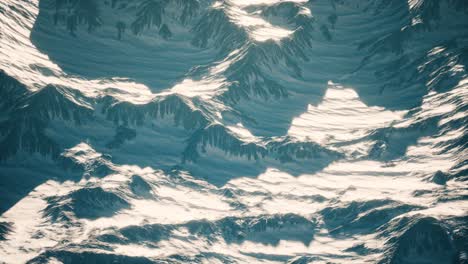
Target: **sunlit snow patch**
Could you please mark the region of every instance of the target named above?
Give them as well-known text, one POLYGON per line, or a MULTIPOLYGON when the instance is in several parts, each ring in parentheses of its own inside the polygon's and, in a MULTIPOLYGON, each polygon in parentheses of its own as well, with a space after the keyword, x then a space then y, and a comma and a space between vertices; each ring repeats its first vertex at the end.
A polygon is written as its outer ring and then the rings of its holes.
POLYGON ((329 81, 327 91, 321 103, 317 106, 309 105, 307 112, 293 119, 291 126, 288 132, 289 135, 305 140, 310 140, 325 144, 329 144, 356 139, 366 135, 370 130, 390 124, 393 121, 400 120, 406 111, 390 111, 380 107, 370 107, 364 104, 359 98, 358 94, 352 89, 344 87, 329 81))
POLYGON ((222 80, 218 79, 206 79, 198 80, 186 79, 171 88, 170 91, 171 92, 183 95, 187 97, 199 97, 203 99, 210 99, 226 90, 223 86, 222 80))
POLYGON ((247 129, 241 124, 243 123, 237 123, 237 124, 229 126, 226 126, 228 129, 239 137, 245 142, 256 142, 260 140, 255 136, 247 129))
MULTIPOLYGON (((272 3, 271 1, 267 2, 263 1, 254 1, 255 3, 244 1, 234 1, 229 3, 227 7, 226 6, 226 11, 232 21, 236 24, 243 28, 245 28, 249 35, 253 40, 261 42, 269 40, 273 40, 277 41, 283 38, 287 37, 295 31, 288 30, 281 27, 275 26, 270 23, 258 15, 253 13, 249 13, 243 9, 244 7, 255 4, 268 3, 268 4, 272 3)), ((218 6, 222 3, 217 2, 214 6, 218 6)))

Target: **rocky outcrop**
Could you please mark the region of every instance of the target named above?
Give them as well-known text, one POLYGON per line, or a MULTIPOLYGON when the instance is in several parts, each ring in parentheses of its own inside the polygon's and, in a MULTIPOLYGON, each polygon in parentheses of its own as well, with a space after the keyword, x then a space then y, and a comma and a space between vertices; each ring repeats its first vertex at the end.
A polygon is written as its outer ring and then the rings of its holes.
POLYGON ((380 263, 402 264, 419 262, 426 263, 455 263, 457 256, 456 250, 452 238, 443 224, 435 218, 419 216, 410 219, 406 218, 395 220, 397 223, 391 223, 389 228, 387 228, 387 232, 391 232, 394 234, 387 242, 388 249, 385 257, 380 263))
POLYGON ((107 191, 99 187, 93 187, 89 188, 82 188, 63 196, 55 196, 47 199, 48 205, 43 211, 44 216, 50 218, 50 220, 54 222, 59 221, 69 221, 75 218, 96 219, 102 217, 110 217, 123 209, 129 208, 130 204, 125 200, 113 192, 107 191))
POLYGON ((178 95, 168 95, 170 96, 157 97, 150 102, 142 105, 138 105, 127 102, 115 102, 112 98, 108 97, 104 99, 104 103, 103 112, 108 120, 113 121, 116 125, 133 126, 139 126, 144 125, 145 121, 168 118, 172 119, 176 127, 177 126, 181 126, 188 130, 192 130, 203 126, 208 123, 208 118, 201 109, 197 107, 190 100, 178 95))

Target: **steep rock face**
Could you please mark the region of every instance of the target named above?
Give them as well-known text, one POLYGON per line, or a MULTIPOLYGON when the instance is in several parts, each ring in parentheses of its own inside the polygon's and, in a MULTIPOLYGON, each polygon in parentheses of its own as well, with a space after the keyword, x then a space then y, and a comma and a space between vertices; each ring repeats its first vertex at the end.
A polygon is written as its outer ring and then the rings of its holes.
POLYGON ((314 233, 313 229, 316 225, 315 221, 293 214, 279 215, 264 215, 252 217, 228 217, 214 221, 203 220, 195 221, 174 225, 169 225, 155 224, 139 226, 130 226, 99 236, 98 240, 114 243, 123 244, 138 243, 145 242, 150 244, 169 239, 172 233, 183 228, 187 230, 193 237, 190 239, 202 239, 204 238, 214 240, 222 239, 227 243, 241 243, 248 240, 271 244, 278 244, 281 239, 286 239, 299 241, 309 245, 314 233))
POLYGON ((390 127, 374 131, 369 137, 371 140, 376 140, 369 153, 369 157, 380 160, 392 160, 402 156, 406 153, 407 149, 410 145, 414 145, 421 136, 425 136, 433 134, 437 129, 438 118, 434 118, 425 120, 414 123, 407 127, 398 127, 400 128, 390 127))
POLYGON ((183 161, 196 161, 199 156, 199 151, 205 152, 205 147, 210 146, 215 147, 220 149, 231 155, 238 156, 244 156, 248 158, 257 160, 261 157, 265 156, 267 152, 265 148, 253 143, 246 143, 241 140, 231 133, 223 126, 219 124, 213 124, 203 129, 196 131, 188 141, 187 147, 183 154, 183 161))
POLYGON ((435 183, 441 185, 445 185, 447 181, 448 177, 446 174, 441 171, 437 171, 432 177, 430 180, 435 183))
POLYGON ((211 236, 215 234, 220 234, 223 239, 229 243, 240 243, 245 240, 260 241, 267 243, 277 244, 280 239, 291 239, 300 241, 307 245, 312 240, 313 234, 313 229, 315 226, 315 222, 300 216, 292 214, 284 215, 266 215, 255 217, 248 217, 242 218, 228 217, 212 223, 201 222, 195 221, 187 223, 190 233, 203 236, 211 236), (296 232, 287 233, 295 228, 296 232), (282 233, 283 230, 287 232, 282 233))
POLYGON ((3 69, 0 69, 0 95, 2 99, 0 102, 0 110, 6 111, 12 108, 24 95, 28 93, 28 89, 22 84, 7 74, 5 72, 3 69))
MULTIPOLYGON (((258 97, 264 99, 280 99, 288 96, 288 90, 274 78, 275 70, 283 70, 297 78, 302 78, 301 62, 310 60, 307 50, 312 47, 312 34, 314 30, 313 26, 314 20, 312 17, 299 15, 302 9, 298 8, 290 12, 296 12, 293 20, 297 24, 295 30, 290 36, 279 41, 269 40, 263 42, 247 41, 243 42, 242 47, 238 49, 232 59, 233 62, 229 65, 225 72, 226 79, 229 83, 227 91, 220 97, 224 101, 236 103, 241 99, 247 99, 251 97, 258 97)), ((274 12, 265 7, 259 9, 267 15, 274 12)))
POLYGON ((91 176, 102 177, 106 176, 110 174, 114 171, 113 166, 108 155, 102 155, 98 153, 87 144, 85 143, 81 143, 76 146, 61 153, 58 159, 60 166, 69 171, 78 175, 87 177, 91 176))
MULTIPOLYGON (((49 156, 54 159, 58 158, 61 151, 62 142, 58 142, 45 131, 52 122, 58 122, 73 131, 78 131, 80 127, 101 119, 100 113, 94 111, 97 106, 106 119, 113 122, 117 127, 114 135, 109 135, 110 139, 106 146, 110 148, 118 148, 126 141, 134 139, 137 135, 137 131, 129 126, 137 126, 148 125, 152 122, 169 118, 175 126, 180 126, 187 130, 193 130, 205 126, 209 119, 202 108, 198 107, 189 99, 176 95, 172 95, 159 97, 148 103, 138 105, 127 102, 119 102, 115 98, 108 96, 101 98, 88 98, 79 91, 62 86, 49 85, 35 92, 30 92, 18 82, 11 78, 7 78, 5 82, 5 93, 8 87, 18 87, 25 90, 24 94, 20 92, 10 107, 12 112, 7 119, 0 121, 0 125, 2 128, 0 140, 4 150, 0 156, 2 160, 10 158, 21 152, 28 153, 38 153, 45 156, 49 156)), ((63 159, 63 164, 67 163, 66 167, 76 167, 63 159)), ((103 166, 96 164, 95 168, 103 166)))
POLYGON ((184 1, 180 0, 166 1, 161 1, 149 0, 140 2, 136 8, 137 10, 134 21, 131 24, 131 29, 134 34, 140 34, 143 30, 155 27, 159 29, 163 37, 169 37, 167 33, 170 32, 170 28, 165 22, 168 20, 174 19, 183 24, 187 23, 198 13, 200 6, 200 2, 197 0, 192 0, 184 1))
POLYGON ((24 152, 30 154, 38 153, 44 156, 49 156, 55 159, 60 154, 60 149, 57 143, 55 142, 44 133, 44 129, 46 128, 46 124, 44 121, 26 116, 21 116, 14 119, 7 120, 0 123, 0 134, 1 138, 0 145, 2 149, 0 156, 0 160, 7 160, 20 152, 24 152))
POLYGON ((417 23, 422 24, 423 29, 431 30, 435 27, 437 27, 437 22, 441 20, 444 7, 445 8, 452 8, 460 12, 468 12, 468 6, 465 2, 458 0, 446 0, 442 1, 426 0, 419 0, 411 3, 410 5, 410 9, 413 19, 417 23))
POLYGON ((70 121, 79 126, 81 124, 92 119, 93 118, 94 110, 91 105, 80 92, 71 90, 65 87, 52 85, 49 85, 31 94, 25 98, 23 104, 18 107, 17 112, 18 115, 24 115, 35 116, 35 118, 46 121, 57 119, 65 121, 70 121))
POLYGON ((429 217, 418 217, 407 222, 403 221, 400 224, 397 236, 391 238, 388 243, 391 246, 386 260, 381 261, 381 263, 413 263, 417 262, 426 263, 454 263, 457 257, 456 250, 451 237, 444 226, 436 219, 429 217))
POLYGON ((386 5, 379 11, 388 14, 400 18, 400 23, 394 23, 393 28, 389 27, 387 32, 378 38, 371 38, 360 43, 360 49, 365 50, 368 54, 363 60, 359 68, 370 69, 379 80, 378 87, 375 91, 360 89, 360 94, 373 95, 374 99, 369 100, 371 104, 382 104, 377 102, 383 96, 389 99, 398 94, 405 94, 405 98, 400 100, 398 105, 384 105, 388 107, 413 107, 421 103, 421 99, 428 91, 444 89, 446 87, 453 87, 467 75, 460 67, 465 64, 462 60, 467 35, 456 29, 466 27, 466 22, 453 20, 452 16, 462 17, 466 18, 468 14, 461 8, 457 8, 457 4, 452 1, 428 1, 413 1, 409 4, 405 1, 397 1, 393 4, 386 5), (430 45, 426 42, 421 39, 431 39, 430 45))
POLYGON ((155 262, 147 258, 141 257, 131 257, 123 255, 108 254, 104 253, 86 252, 80 252, 61 250, 63 251, 57 250, 55 251, 47 251, 35 258, 27 262, 29 264, 37 264, 55 260, 59 260, 63 263, 71 264, 86 263, 101 263, 105 264, 118 263, 141 264, 151 264, 155 262))
MULTIPOLYGON (((5 127, 3 131, 5 137, 4 144, 9 151, 4 152, 4 160, 21 150, 31 153, 37 152, 46 155, 50 155, 55 158, 59 156, 60 145, 47 135, 45 131, 50 121, 62 121, 69 122, 69 127, 78 126, 96 120, 95 106, 99 106, 106 118, 118 126, 113 139, 108 142, 107 147, 112 148, 118 147, 128 140, 136 138, 137 131, 126 126, 141 126, 149 122, 168 117, 173 120, 175 126, 180 126, 194 133, 188 141, 186 150, 182 155, 183 160, 192 161, 196 160, 200 149, 202 152, 207 145, 218 148, 229 154, 255 160, 265 157, 269 152, 270 156, 283 162, 287 162, 296 159, 310 159, 323 157, 323 155, 333 156, 339 159, 339 155, 326 151, 320 155, 319 146, 311 143, 297 144, 285 139, 283 143, 276 141, 263 146, 253 143, 245 142, 237 136, 230 132, 222 124, 207 125, 211 118, 205 113, 206 109, 196 106, 193 101, 178 95, 172 95, 155 98, 149 103, 138 105, 127 102, 120 102, 109 96, 99 99, 91 99, 86 97, 79 92, 65 87, 49 85, 39 91, 28 94, 19 100, 16 113, 1 124, 5 127), (18 126, 19 122, 23 126, 18 126)), ((73 170, 85 171, 100 175, 111 171, 104 162, 96 162, 83 168, 75 163, 62 158, 62 164, 73 170)))
POLYGON ((148 28, 155 26, 159 29, 162 25, 162 17, 164 13, 165 5, 169 2, 165 1, 145 1, 140 4, 136 16, 136 21, 132 22, 131 27, 134 34, 140 33, 143 29, 148 28))
POLYGON ((320 259, 319 257, 309 256, 298 256, 288 260, 287 263, 288 264, 307 264, 312 263, 315 261, 319 261, 320 259))
MULTIPOLYGON (((404 99, 402 102, 414 104, 419 103, 413 98, 420 98, 421 95, 431 91, 443 91, 449 87, 454 87, 467 76, 462 68, 467 65, 463 58, 467 51, 458 44, 457 40, 448 38, 440 41, 440 45, 432 49, 409 52, 411 51, 404 51, 408 49, 408 44, 402 44, 397 50, 389 51, 398 54, 392 62, 387 63, 375 72, 375 76, 386 81, 381 85, 379 93, 386 94, 391 90, 400 89, 407 89, 407 93, 413 94, 417 97, 404 99), (396 70, 402 70, 405 74, 397 74, 396 70)), ((399 43, 407 41, 410 43, 412 38, 408 36, 407 40, 396 41, 399 43)), ((385 52, 383 47, 377 47, 378 52, 385 52)), ((367 57, 364 63, 370 63, 371 59, 367 57)), ((443 29, 438 30, 443 31, 443 29)))
POLYGON ((176 227, 170 225, 154 224, 153 225, 133 226, 124 227, 124 228, 110 232, 111 233, 101 235, 97 238, 98 240, 108 242, 120 244, 126 244, 148 242, 157 242, 169 239, 171 233, 176 227))
MULTIPOLYGON (((302 5, 298 3, 285 1, 287 2, 280 2, 273 5, 261 6, 258 9, 262 17, 273 23, 285 24, 289 26, 294 30, 288 38, 284 38, 279 41, 277 48, 283 53, 288 66, 293 67, 297 67, 298 62, 295 62, 296 65, 290 65, 297 59, 308 61, 309 59, 308 51, 312 46, 312 40, 314 39, 316 32, 316 28, 321 26, 319 24, 311 12, 311 8, 307 5, 302 5)), ((296 71, 297 76, 300 76, 300 72, 296 71)))
POLYGON ((227 91, 220 97, 225 101, 232 102, 236 102, 242 99, 246 99, 252 96, 256 96, 265 99, 272 97, 278 99, 287 96, 286 88, 284 87, 267 75, 269 63, 278 63, 281 58, 285 58, 276 44, 272 43, 267 48, 254 44, 248 44, 240 51, 235 60, 226 71, 225 75, 230 84, 227 91))
POLYGON ((367 233, 386 224, 390 220, 399 215, 415 210, 421 209, 421 207, 390 200, 370 200, 363 202, 355 201, 340 207, 328 207, 321 211, 325 224, 331 229, 333 234, 356 233, 367 233))
POLYGON ((424 59, 420 60, 424 62, 418 67, 417 75, 422 77, 421 82, 425 82, 427 84, 427 88, 431 91, 443 91, 450 87, 456 87, 460 81, 466 78, 467 74, 462 69, 462 67, 466 67, 468 63, 465 58, 468 56, 468 49, 456 40, 450 40, 430 50, 426 53, 424 59))
POLYGON ((101 25, 100 10, 100 6, 98 1, 91 0, 81 1, 66 1, 58 0, 54 3, 55 11, 53 15, 54 25, 62 21, 70 31, 71 34, 75 34, 74 33, 79 24, 86 24, 88 32, 92 31, 97 27, 101 25))
MULTIPOLYGON (((249 34, 249 30, 233 22, 228 11, 231 7, 229 3, 214 5, 211 10, 207 12, 193 30, 196 36, 193 42, 196 46, 214 46, 227 55, 229 64, 224 74, 227 84, 225 85, 228 90, 220 96, 221 100, 230 103, 236 103, 240 100, 255 97, 266 99, 272 98, 277 99, 287 97, 289 91, 273 77, 275 68, 284 70, 298 78, 302 76, 301 61, 309 61, 307 49, 311 48, 311 43, 314 19, 310 16, 302 14, 305 8, 296 6, 290 10, 295 16, 288 22, 293 24, 295 28, 290 37, 278 41, 268 40, 263 42, 255 41, 249 34), (279 67, 270 67, 275 64, 279 67)), ((268 9, 271 7, 259 6, 253 9, 252 13, 258 12, 267 18, 273 14, 283 17, 288 14, 268 9)))
POLYGON ((458 252, 457 260, 460 264, 467 260, 468 236, 468 229, 467 225, 468 221, 468 217, 466 216, 461 216, 463 217, 458 217, 452 220, 448 221, 448 223, 453 231, 452 234, 454 244, 458 252))
POLYGON ((133 175, 131 179, 130 186, 131 191, 136 195, 140 197, 147 198, 151 197, 152 193, 152 189, 151 185, 146 182, 142 177, 137 175, 133 175))
POLYGON ((137 105, 127 102, 113 102, 112 98, 105 98, 104 103, 103 111, 108 120, 112 121, 116 124, 141 126, 148 120, 154 119, 172 118, 175 126, 181 126, 188 130, 192 130, 201 127, 207 123, 208 117, 189 100, 177 95, 171 95, 166 97, 156 98, 147 104, 137 105))
POLYGON ((120 210, 131 207, 126 200, 111 192, 106 191, 100 187, 96 187, 94 188, 83 188, 66 195, 57 197, 52 197, 48 199, 48 205, 43 212, 45 217, 49 217, 53 222, 58 221, 68 221, 74 218, 72 216, 79 218, 94 219, 102 217, 109 217, 115 214, 120 210))
POLYGON ((88 33, 91 33, 96 30, 101 26, 107 26, 113 20, 105 19, 108 14, 120 15, 120 20, 117 21, 116 28, 121 34, 125 31, 128 24, 133 34, 138 35, 148 30, 155 28, 160 31, 163 38, 171 37, 167 33, 171 31, 168 25, 175 22, 185 26, 189 22, 198 14, 201 3, 197 0, 186 0, 188 1, 174 0, 163 1, 155 0, 142 0, 138 1, 118 0, 113 0, 112 3, 93 0, 79 1, 75 0, 71 1, 56 0, 58 1, 43 1, 54 8, 51 14, 55 25, 59 24, 65 26, 72 36, 77 36, 77 30, 82 26, 86 26, 88 33), (124 11, 133 15, 129 17, 125 15, 124 11))
POLYGON ((48 250, 36 258, 35 258, 27 262, 29 264, 35 264, 59 260, 65 264, 92 263, 102 263, 106 264, 117 263, 142 264, 152 264, 156 263, 161 264, 174 264, 195 263, 197 264, 217 262, 226 263, 236 263, 233 259, 228 256, 225 256, 221 254, 202 253, 194 255, 175 254, 163 257, 156 258, 138 257, 133 257, 124 255, 100 253, 89 251, 53 250, 48 250))
POLYGON ((7 235, 12 231, 12 224, 7 222, 0 222, 0 241, 5 240, 7 235))
POLYGON ((94 111, 90 105, 84 101, 84 97, 77 92, 71 91, 64 87, 49 85, 35 92, 31 92, 19 93, 20 97, 16 98, 12 113, 8 118, 0 123, 2 129, 0 133, 2 136, 0 145, 2 145, 4 150, 0 155, 2 160, 8 159, 19 152, 31 153, 39 153, 44 156, 48 155, 53 158, 57 158, 60 151, 59 144, 47 135, 45 130, 51 120, 57 120, 68 121, 75 125, 79 125, 92 119, 94 111))
POLYGON ((247 33, 240 27, 234 23, 231 22, 228 15, 224 9, 220 7, 215 6, 205 13, 193 28, 192 31, 195 36, 191 43, 194 45, 200 47, 205 47, 212 45, 218 48, 224 52, 227 51, 232 51, 233 48, 242 44, 248 39, 247 33))
POLYGON ((283 2, 279 2, 272 5, 260 6, 261 14, 271 20, 275 18, 283 18, 286 23, 292 24, 296 24, 301 25, 297 22, 312 18, 312 13, 311 15, 310 10, 296 2, 285 1, 283 2))
POLYGON ((289 162, 295 160, 303 160, 326 159, 332 159, 332 160, 341 158, 343 156, 341 154, 335 151, 327 149, 320 145, 313 142, 299 142, 289 137, 286 137, 279 140, 273 140, 267 144, 267 148, 274 158, 279 160, 281 162, 289 162))
MULTIPOLYGON (((256 96, 266 99, 273 98, 279 99, 288 96, 288 90, 272 76, 279 69, 270 66, 279 64, 281 68, 289 70, 297 77, 302 76, 300 62, 309 60, 308 51, 311 47, 311 43, 315 20, 313 16, 306 11, 313 6, 313 1, 305 5, 289 2, 250 7, 250 12, 258 10, 260 15, 272 21, 278 18, 285 19, 285 23, 292 25, 296 30, 287 38, 283 38, 279 42, 271 41, 256 43, 250 41, 246 29, 233 22, 228 11, 232 3, 213 4, 201 17, 199 25, 203 28, 220 27, 219 32, 241 32, 246 36, 238 38, 240 42, 234 45, 243 45, 224 73, 228 88, 220 97, 224 102, 235 103, 241 99, 256 96)), ((163 118, 168 115, 172 115, 176 125, 182 125, 185 129, 192 130, 203 128, 212 121, 202 107, 194 106, 193 102, 182 96, 161 96, 146 104, 138 105, 127 102, 119 102, 109 96, 92 103, 80 93, 65 87, 50 85, 31 95, 22 111, 34 112, 40 119, 49 120, 57 119, 75 122, 77 125, 92 118, 94 104, 103 104, 103 113, 118 126, 115 137, 106 146, 115 148, 136 137, 137 131, 127 130, 123 128, 132 125, 143 125, 146 119, 163 118), (41 108, 43 103, 48 108, 41 108)), ((431 52, 427 54, 429 62, 421 65, 419 69, 420 75, 431 75, 429 80, 434 90, 447 80, 453 81, 454 77, 463 78, 464 74, 455 74, 455 65, 463 61, 464 49, 450 49, 445 52, 431 52), (445 67, 436 67, 440 64, 448 65, 445 67)), ((185 14, 190 9, 193 13, 188 16, 193 17, 203 4, 193 1, 182 2, 178 1, 148 1, 130 4, 125 2, 117 5, 144 10, 149 17, 142 19, 151 24, 163 27, 161 17, 179 9, 185 14)), ((406 148, 394 149, 389 141, 395 141, 382 134, 399 134, 388 131, 384 133, 374 133, 376 142, 370 156, 379 159, 388 160, 403 155, 406 148)), ((244 149, 236 152, 243 153, 249 158, 263 156, 261 148, 257 148, 255 144, 245 143, 238 139, 237 143, 222 149, 244 149)), ((385 39, 371 40, 361 47, 377 53, 385 52, 384 46, 395 46, 385 39)), ((382 2, 358 6, 366 11, 376 9, 398 9, 403 4, 393 0, 391 4, 382 2)), ((387 51, 397 52, 404 47, 405 36, 396 37, 396 49, 391 48, 387 51)), ((422 4, 413 8, 414 12, 408 16, 426 12, 420 10, 435 9, 440 7, 426 7, 422 4)), ((195 153, 192 142, 198 141, 196 133, 189 142, 188 153, 195 153)), ((334 1, 334 5, 343 5, 354 6, 355 4, 344 1, 334 1)), ((284 161, 292 155, 283 153, 279 159, 284 161)), ((44 147, 36 147, 43 153, 52 152, 44 147)), ((215 34, 206 38, 215 40, 213 44, 219 43, 215 34)), ((308 153, 295 153, 297 158, 308 153)), ((217 30, 206 30, 210 33, 217 32, 217 30)), ((205 138, 209 138, 210 133, 205 133, 205 138)), ((48 137, 39 133, 38 137, 48 137)), ((398 61, 405 61, 404 56, 398 61)), ((215 130, 210 128, 204 131, 215 130)), ((36 130, 42 132, 42 128, 36 130)), ((15 149, 9 153, 15 153, 15 149)))
MULTIPOLYGON (((303 61, 307 61, 311 58, 306 54, 308 49, 312 48, 312 41, 313 35, 312 35, 314 28, 308 23, 313 23, 309 21, 308 22, 296 29, 290 38, 283 40, 281 44, 283 50, 285 54, 290 55, 286 61, 288 66, 295 68, 300 66, 294 67, 293 60, 294 57, 302 59, 303 61)), ((296 75, 300 77, 302 73, 296 69, 296 75)))
POLYGON ((203 129, 196 131, 188 141, 188 145, 183 155, 183 161, 196 161, 200 155, 200 152, 205 153, 207 147, 215 147, 225 152, 226 154, 239 157, 244 157, 248 159, 257 161, 267 157, 278 160, 282 163, 290 162, 296 160, 332 159, 338 159, 343 156, 339 153, 325 148, 316 143, 308 142, 298 142, 288 137, 282 138, 266 139, 262 142, 245 141, 225 127, 219 124, 212 124, 203 129))

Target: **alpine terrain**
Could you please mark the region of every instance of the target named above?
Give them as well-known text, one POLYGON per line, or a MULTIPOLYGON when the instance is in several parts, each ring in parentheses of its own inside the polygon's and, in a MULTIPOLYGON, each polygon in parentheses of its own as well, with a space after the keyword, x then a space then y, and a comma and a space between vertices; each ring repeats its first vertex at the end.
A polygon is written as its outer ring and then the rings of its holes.
POLYGON ((442 264, 468 263, 468 0, 0 0, 0 263, 139 263, 321 263, 442 264))

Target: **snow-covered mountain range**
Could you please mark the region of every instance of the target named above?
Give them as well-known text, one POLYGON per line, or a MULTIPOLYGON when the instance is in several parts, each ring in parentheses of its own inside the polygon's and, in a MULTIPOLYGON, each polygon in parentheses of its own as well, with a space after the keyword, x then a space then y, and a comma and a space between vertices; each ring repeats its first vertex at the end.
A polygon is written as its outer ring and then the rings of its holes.
POLYGON ((0 6, 0 263, 419 263, 468 263, 468 135, 468 2, 462 0, 60 0, 2 0, 0 6))

